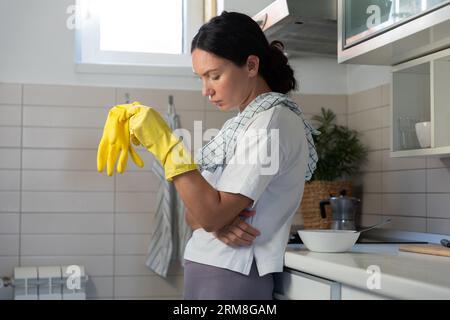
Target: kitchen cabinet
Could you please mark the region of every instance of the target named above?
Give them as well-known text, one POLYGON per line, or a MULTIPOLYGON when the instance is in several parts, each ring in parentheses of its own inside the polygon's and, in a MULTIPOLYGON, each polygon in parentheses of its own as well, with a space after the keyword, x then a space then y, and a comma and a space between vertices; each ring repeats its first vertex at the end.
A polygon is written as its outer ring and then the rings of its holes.
POLYGON ((427 54, 450 46, 450 0, 338 0, 338 63, 344 63, 386 65, 394 65, 408 61, 427 54))
POLYGON ((436 156, 445 157, 450 156, 450 128, 448 124, 450 120, 450 48, 393 67, 392 72, 391 101, 392 108, 391 127, 391 157, 424 156, 436 156), (429 122, 429 136, 431 141, 429 146, 420 145, 419 138, 425 136, 416 130, 417 122, 429 122))
POLYGON ((386 300, 390 299, 385 296, 378 294, 374 293, 371 291, 367 290, 363 290, 349 286, 345 285, 341 285, 341 300, 386 300))
POLYGON ((342 284, 338 282, 288 268, 285 268, 284 272, 275 275, 275 282, 274 297, 278 300, 382 300, 389 299, 388 297, 375 293, 371 289, 363 290, 342 284))
POLYGON ((315 276, 309 274, 286 268, 284 272, 275 275, 275 298, 279 300, 340 300, 340 284, 334 281, 315 276))

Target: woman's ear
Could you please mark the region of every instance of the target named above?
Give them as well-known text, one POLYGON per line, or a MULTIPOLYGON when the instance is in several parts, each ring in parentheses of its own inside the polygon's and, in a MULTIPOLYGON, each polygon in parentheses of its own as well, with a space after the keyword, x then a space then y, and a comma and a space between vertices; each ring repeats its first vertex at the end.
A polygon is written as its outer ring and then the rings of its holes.
POLYGON ((259 57, 255 55, 250 55, 247 60, 247 68, 250 77, 254 77, 258 75, 259 69, 259 57))

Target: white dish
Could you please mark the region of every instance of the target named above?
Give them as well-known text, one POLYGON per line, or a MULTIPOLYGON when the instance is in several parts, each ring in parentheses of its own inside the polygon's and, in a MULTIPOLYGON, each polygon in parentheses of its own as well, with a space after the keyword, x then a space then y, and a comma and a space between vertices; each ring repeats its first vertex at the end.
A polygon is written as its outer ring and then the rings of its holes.
POLYGON ((313 229, 306 230, 298 230, 298 233, 301 239, 304 244, 310 251, 321 252, 335 252, 345 252, 351 249, 356 242, 359 237, 360 233, 353 230, 335 230, 313 229))
POLYGON ((428 122, 419 122, 415 124, 415 128, 418 140, 421 147, 422 148, 427 148, 431 147, 431 122, 427 121, 428 122))

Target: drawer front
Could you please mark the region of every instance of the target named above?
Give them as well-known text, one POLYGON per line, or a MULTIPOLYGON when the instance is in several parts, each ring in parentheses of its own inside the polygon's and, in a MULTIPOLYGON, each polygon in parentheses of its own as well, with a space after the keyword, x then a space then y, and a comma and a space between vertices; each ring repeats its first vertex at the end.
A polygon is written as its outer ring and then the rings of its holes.
POLYGON ((390 298, 378 294, 368 290, 367 291, 344 285, 341 285, 341 299, 344 300, 386 300, 390 298))
POLYGON ((298 300, 336 300, 340 299, 340 284, 336 282, 293 270, 287 270, 275 276, 275 299, 298 300))

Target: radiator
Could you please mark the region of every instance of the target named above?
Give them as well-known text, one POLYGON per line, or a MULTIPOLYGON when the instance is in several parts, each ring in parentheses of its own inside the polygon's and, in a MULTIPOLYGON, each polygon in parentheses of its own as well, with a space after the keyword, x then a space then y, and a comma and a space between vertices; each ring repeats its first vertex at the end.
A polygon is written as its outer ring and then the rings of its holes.
POLYGON ((50 266, 28 267, 16 267, 14 270, 14 276, 12 283, 14 290, 14 300, 86 300, 86 285, 88 278, 84 266, 74 265, 69 266, 50 266))

